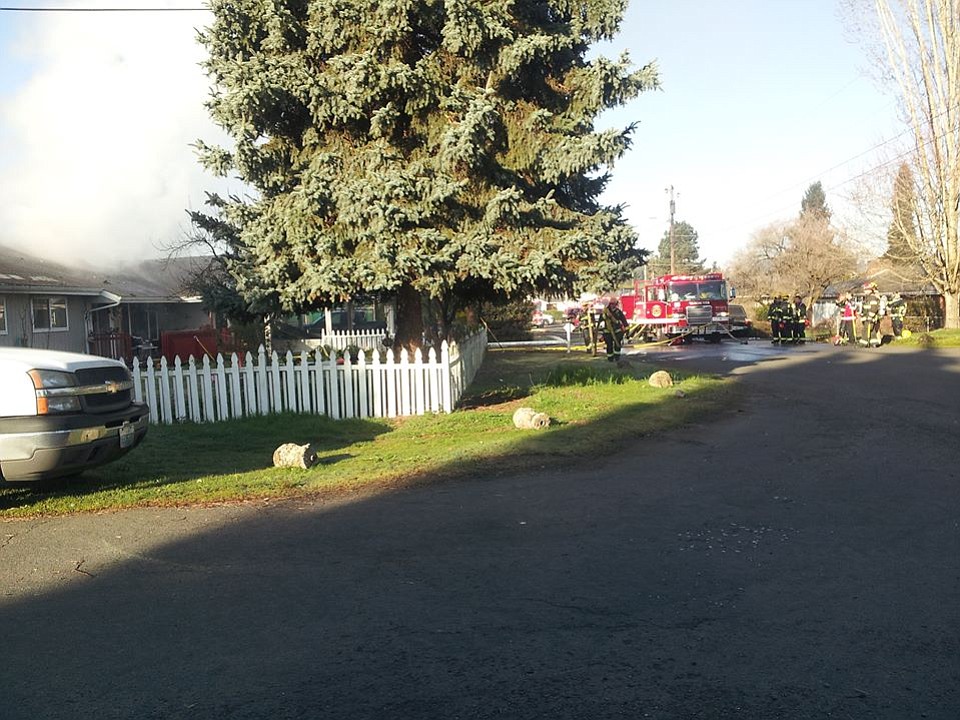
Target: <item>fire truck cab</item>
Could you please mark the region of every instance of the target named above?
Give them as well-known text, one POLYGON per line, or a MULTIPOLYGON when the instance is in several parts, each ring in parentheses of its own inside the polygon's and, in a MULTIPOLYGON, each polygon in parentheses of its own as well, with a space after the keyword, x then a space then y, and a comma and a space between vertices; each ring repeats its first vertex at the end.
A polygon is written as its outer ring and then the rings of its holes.
POLYGON ((721 272, 698 275, 668 275, 660 276, 651 281, 636 281, 633 293, 622 294, 621 301, 624 312, 636 328, 635 332, 649 339, 655 339, 701 337, 712 342, 719 342, 723 335, 729 335, 730 323, 728 304, 728 286, 721 272))

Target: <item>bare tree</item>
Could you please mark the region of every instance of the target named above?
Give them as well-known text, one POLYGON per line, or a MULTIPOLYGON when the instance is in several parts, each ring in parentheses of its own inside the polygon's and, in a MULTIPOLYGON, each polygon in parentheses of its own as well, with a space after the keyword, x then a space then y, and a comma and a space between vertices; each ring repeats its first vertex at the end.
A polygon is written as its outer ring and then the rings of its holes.
POLYGON ((826 288, 835 282, 853 277, 856 273, 856 252, 846 236, 836 231, 825 217, 815 214, 804 214, 792 222, 772 224, 758 231, 744 249, 736 255, 728 269, 729 275, 742 292, 756 297, 784 293, 801 295, 811 304, 821 297, 826 288))
POLYGON ((726 272, 741 294, 757 298, 781 293, 782 279, 777 268, 777 259, 785 252, 787 239, 786 225, 782 223, 775 223, 764 227, 754 233, 749 242, 735 254, 726 272))
POLYGON ((902 234, 924 277, 944 296, 946 327, 960 328, 960 248, 958 244, 958 216, 960 212, 960 0, 873 0, 889 78, 900 101, 904 119, 910 130, 912 149, 908 158, 914 181, 914 206, 915 231, 902 234))

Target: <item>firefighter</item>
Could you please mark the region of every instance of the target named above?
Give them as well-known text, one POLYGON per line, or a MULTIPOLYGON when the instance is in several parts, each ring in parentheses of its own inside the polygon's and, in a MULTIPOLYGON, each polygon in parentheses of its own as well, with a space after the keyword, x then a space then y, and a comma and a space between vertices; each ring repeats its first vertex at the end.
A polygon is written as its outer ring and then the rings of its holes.
POLYGON ((793 310, 794 320, 792 328, 792 340, 797 343, 805 343, 805 337, 807 308, 800 295, 795 295, 793 303, 793 310))
POLYGON ((899 292, 894 292, 887 304, 887 309, 890 314, 893 333, 896 339, 901 339, 903 331, 903 324, 906 313, 906 302, 901 296, 899 292))
POLYGON ((781 344, 783 344, 795 342, 794 335, 794 328, 796 320, 795 313, 795 308, 793 304, 789 299, 788 296, 784 296, 781 301, 782 312, 781 333, 781 344))
POLYGON ((592 303, 584 303, 581 314, 580 321, 580 327, 587 351, 596 357, 597 345, 597 319, 592 303))
POLYGON ((768 309, 768 318, 770 322, 772 343, 777 344, 781 343, 782 334, 783 312, 783 304, 781 296, 775 296, 772 301, 768 309))
POLYGON ((880 343, 879 331, 880 317, 880 298, 875 281, 864 285, 865 294, 862 301, 862 322, 863 332, 858 344, 863 346, 878 347, 880 343))
POLYGON ((852 297, 848 293, 841 296, 838 301, 840 308, 840 325, 836 345, 845 345, 851 342, 856 343, 856 309, 852 297))
POLYGON ((780 307, 783 308, 782 313, 783 320, 780 324, 780 344, 785 345, 789 343, 795 342, 793 338, 793 327, 796 322, 796 308, 794 308, 789 295, 784 295, 780 300, 780 307))
POLYGON ((618 298, 611 298, 603 311, 602 318, 603 334, 605 343, 607 360, 612 362, 617 359, 621 351, 624 335, 628 325, 626 318, 619 306, 618 298))

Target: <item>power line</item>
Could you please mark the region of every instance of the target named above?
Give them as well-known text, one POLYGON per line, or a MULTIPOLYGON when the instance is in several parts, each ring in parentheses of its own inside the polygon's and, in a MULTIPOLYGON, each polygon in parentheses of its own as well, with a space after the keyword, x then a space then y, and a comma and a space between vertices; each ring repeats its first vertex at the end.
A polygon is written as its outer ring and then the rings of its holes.
MULTIPOLYGON (((833 184, 824 190, 830 191, 835 190, 868 176, 884 168, 891 166, 916 152, 925 148, 935 141, 935 136, 922 141, 919 146, 908 150, 896 155, 892 158, 875 164, 866 170, 833 184)), ((836 170, 889 144, 914 131, 911 126, 889 139, 881 142, 840 163, 839 163, 816 175, 808 182, 836 170)), ((791 205, 767 212, 753 220, 734 223, 723 228, 720 232, 727 232, 761 222, 765 219, 782 213, 795 206, 791 205)), ((942 110, 930 119, 937 119, 953 111, 960 109, 959 105, 942 110)), ((766 197, 772 199, 785 193, 789 189, 785 189, 766 197)), ((801 186, 803 182, 798 182, 790 188, 801 186)))

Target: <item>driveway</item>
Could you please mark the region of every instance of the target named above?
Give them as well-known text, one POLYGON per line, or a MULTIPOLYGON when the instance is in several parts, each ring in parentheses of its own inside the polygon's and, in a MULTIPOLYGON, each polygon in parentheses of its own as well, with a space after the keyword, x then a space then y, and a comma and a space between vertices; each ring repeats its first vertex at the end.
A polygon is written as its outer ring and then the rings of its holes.
POLYGON ((482 477, 333 505, 297 501, 189 509, 147 510, 0 524, 0 641, 6 665, 0 677, 0 717, 21 718, 660 718, 756 718, 955 719, 960 716, 960 353, 723 344, 651 351, 648 361, 733 376, 746 387, 744 403, 715 420, 657 437, 640 437, 620 454, 556 471, 513 477, 482 477))

